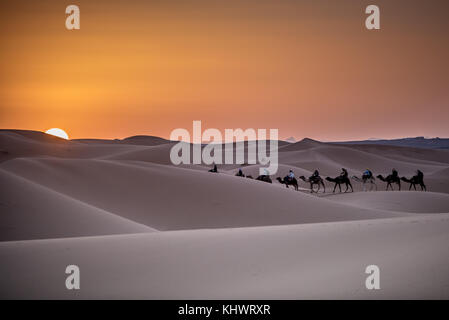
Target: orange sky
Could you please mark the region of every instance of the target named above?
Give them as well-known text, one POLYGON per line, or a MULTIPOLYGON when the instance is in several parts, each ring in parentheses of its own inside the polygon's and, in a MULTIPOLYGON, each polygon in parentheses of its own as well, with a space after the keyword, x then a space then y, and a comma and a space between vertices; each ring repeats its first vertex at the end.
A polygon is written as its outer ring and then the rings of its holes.
POLYGON ((192 120, 202 120, 204 128, 278 128, 280 139, 292 136, 298 138, 309 137, 322 140, 336 140, 414 136, 449 136, 449 18, 449 0, 423 1, 288 0, 230 1, 208 0, 109 1, 16 0, 0 3, 0 128, 43 130, 54 127, 65 129, 71 138, 119 138, 139 134, 148 134, 167 137, 174 128, 192 129, 192 120), (368 4, 377 4, 381 9, 381 31, 369 31, 364 28, 364 10, 368 4), (81 11, 81 30, 71 31, 65 29, 65 6, 78 4, 81 11))

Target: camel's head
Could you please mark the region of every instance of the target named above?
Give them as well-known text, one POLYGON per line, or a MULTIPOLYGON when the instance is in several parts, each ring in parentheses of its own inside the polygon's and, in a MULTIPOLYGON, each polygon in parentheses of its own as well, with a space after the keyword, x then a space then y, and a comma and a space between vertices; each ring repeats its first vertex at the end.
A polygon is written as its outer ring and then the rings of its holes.
POLYGON ((377 175, 377 178, 382 179, 384 177, 381 175, 377 175))
POLYGON ((277 177, 276 180, 278 180, 280 182, 284 181, 279 177, 277 177))
POLYGON ((328 181, 332 182, 334 180, 330 177, 326 177, 325 179, 328 181))

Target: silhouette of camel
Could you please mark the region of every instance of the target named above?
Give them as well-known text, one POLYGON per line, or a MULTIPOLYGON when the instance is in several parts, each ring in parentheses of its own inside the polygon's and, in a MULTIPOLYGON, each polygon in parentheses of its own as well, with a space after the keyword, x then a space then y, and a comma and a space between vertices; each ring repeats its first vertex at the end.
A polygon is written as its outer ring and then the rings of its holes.
POLYGON ((365 179, 360 178, 356 176, 352 176, 351 178, 356 181, 362 183, 363 187, 363 190, 366 191, 366 186, 365 186, 368 182, 370 185, 370 190, 371 192, 374 186, 376 191, 377 191, 377 186, 375 182, 375 178, 373 177, 371 177, 365 180, 365 179))
POLYGON ((381 176, 383 175, 378 175, 377 178, 382 181, 385 182, 387 182, 387 186, 386 190, 388 191, 388 189, 390 186, 392 190, 394 190, 392 184, 394 183, 398 184, 400 192, 401 188, 400 178, 396 176, 397 177, 395 177, 391 174, 386 177, 381 176))
POLYGON ((423 179, 424 178, 417 175, 416 175, 411 178, 412 179, 408 179, 405 177, 401 177, 400 179, 405 182, 410 184, 409 190, 411 190, 412 186, 414 187, 414 190, 418 190, 416 189, 416 185, 418 185, 421 187, 421 191, 427 191, 426 186, 424 183, 423 179))
POLYGON ((314 185, 318 185, 318 189, 317 189, 316 193, 318 193, 322 185, 324 189, 323 193, 325 193, 325 186, 324 182, 322 178, 318 176, 318 177, 310 179, 311 178, 305 178, 304 176, 300 176, 299 179, 303 180, 305 182, 310 183, 310 187, 311 193, 315 192, 313 188, 314 185))
POLYGON ((288 189, 289 184, 290 185, 292 185, 297 192, 298 190, 298 180, 297 182, 296 178, 288 179, 288 177, 284 177, 283 179, 279 177, 275 178, 282 184, 285 184, 288 189))
POLYGON ((326 178, 327 181, 335 183, 333 191, 334 194, 337 186, 337 184, 341 193, 341 184, 345 184, 346 186, 345 194, 347 192, 349 187, 351 188, 351 192, 353 192, 353 188, 351 183, 348 177, 344 176, 339 176, 335 178, 327 177, 326 178))
POLYGON ((272 183, 272 182, 271 178, 267 175, 261 175, 257 177, 256 180, 263 181, 263 182, 272 183))

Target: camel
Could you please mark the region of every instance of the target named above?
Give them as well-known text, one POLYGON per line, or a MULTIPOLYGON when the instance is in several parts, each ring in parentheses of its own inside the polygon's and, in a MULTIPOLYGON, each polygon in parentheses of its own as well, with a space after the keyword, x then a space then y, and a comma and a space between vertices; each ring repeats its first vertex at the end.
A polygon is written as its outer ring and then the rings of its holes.
POLYGON ((427 191, 426 186, 424 183, 423 179, 424 178, 417 175, 416 175, 411 178, 412 179, 408 179, 405 177, 401 177, 400 179, 405 182, 410 184, 409 190, 411 190, 411 189, 413 185, 414 190, 418 190, 416 189, 416 185, 418 185, 421 187, 421 191, 427 191))
POLYGON ((401 185, 400 181, 401 181, 399 177, 398 176, 394 176, 390 174, 386 177, 381 176, 383 175, 378 175, 377 178, 382 181, 385 182, 387 182, 387 186, 386 190, 388 191, 388 189, 390 186, 392 190, 394 190, 392 184, 393 183, 394 183, 398 184, 399 188, 399 192, 401 189, 401 185))
POLYGON ((372 191, 373 187, 374 187, 377 192, 377 186, 375 182, 375 178, 373 177, 372 177, 365 179, 360 178, 356 176, 352 176, 351 178, 356 181, 362 183, 363 189, 363 191, 367 191, 366 188, 366 184, 369 183, 370 185, 370 190, 368 191, 372 191))
POLYGON ((327 177, 326 178, 327 181, 335 183, 333 191, 334 194, 337 186, 337 184, 341 193, 341 184, 345 184, 346 186, 345 194, 348 190, 350 186, 351 190, 351 192, 354 192, 353 189, 352 185, 348 177, 346 176, 339 176, 335 178, 327 177))
POLYGON ((325 185, 323 179, 320 177, 319 176, 315 178, 305 178, 304 176, 300 176, 299 179, 303 180, 305 182, 310 183, 310 185, 311 193, 315 192, 313 188, 314 185, 318 185, 318 189, 317 189, 316 193, 318 193, 322 185, 324 189, 323 193, 325 193, 325 185))
POLYGON ((272 182, 271 178, 267 175, 261 175, 257 177, 256 180, 263 181, 263 182, 272 183, 272 182))
POLYGON ((289 184, 290 185, 292 185, 297 192, 298 190, 298 180, 297 182, 296 178, 289 179, 288 177, 282 178, 278 177, 276 178, 281 184, 285 184, 288 189, 289 184))

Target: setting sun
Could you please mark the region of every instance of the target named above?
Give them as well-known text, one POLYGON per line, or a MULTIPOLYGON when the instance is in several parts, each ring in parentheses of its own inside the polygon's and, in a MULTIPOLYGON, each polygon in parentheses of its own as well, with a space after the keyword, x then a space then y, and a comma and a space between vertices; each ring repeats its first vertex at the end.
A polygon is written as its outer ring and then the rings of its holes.
POLYGON ((47 129, 46 133, 51 135, 55 136, 68 140, 69 138, 67 134, 64 130, 57 128, 52 128, 48 130, 47 129))

